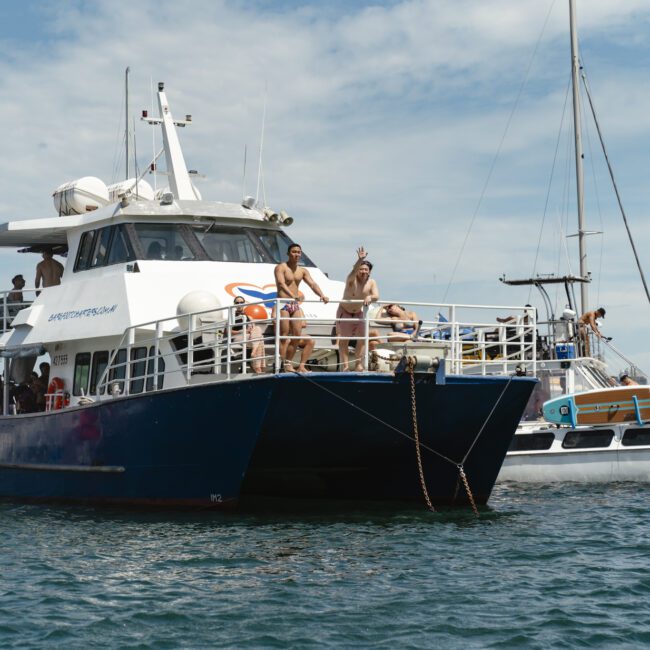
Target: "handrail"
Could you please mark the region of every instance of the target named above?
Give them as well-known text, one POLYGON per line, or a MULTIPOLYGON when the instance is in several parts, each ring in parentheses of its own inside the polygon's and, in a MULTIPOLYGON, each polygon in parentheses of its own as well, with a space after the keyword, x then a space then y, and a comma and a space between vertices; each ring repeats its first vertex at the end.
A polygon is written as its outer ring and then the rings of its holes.
MULTIPOLYGON (((309 336, 315 343, 315 351, 334 351, 339 339, 338 332, 331 333, 332 325, 336 325, 337 318, 306 316, 300 317, 307 325, 307 332, 296 334, 283 329, 282 306, 293 300, 277 298, 272 301, 254 301, 246 305, 273 304, 271 317, 253 322, 264 329, 273 324, 273 339, 263 336, 250 338, 247 326, 235 322, 236 305, 229 305, 145 322, 129 327, 111 354, 107 365, 96 385, 96 394, 113 391, 109 385, 117 381, 124 393, 129 394, 133 381, 143 381, 145 390, 158 390, 159 377, 181 372, 185 384, 190 383, 196 373, 217 375, 215 378, 232 379, 233 375, 246 374, 252 352, 248 348, 262 340, 266 346, 260 361, 272 361, 274 372, 281 371, 281 351, 284 343, 309 336), (145 347, 147 352, 144 358, 133 358, 132 349, 145 347), (125 350, 126 360, 117 363, 119 350, 125 350), (180 360, 178 365, 168 362, 173 356, 180 360), (234 335, 234 327, 240 327, 240 334, 234 335)), ((396 301, 381 301, 365 307, 362 301, 348 301, 358 303, 363 312, 363 335, 344 337, 350 341, 363 341, 365 349, 363 357, 364 368, 369 368, 371 357, 371 342, 377 347, 401 348, 414 346, 423 351, 430 349, 446 355, 451 372, 458 374, 481 365, 482 374, 513 372, 515 366, 525 363, 534 368, 536 361, 535 321, 527 308, 465 305, 450 305, 420 302, 404 303, 409 309, 416 308, 424 317, 418 320, 417 335, 406 339, 391 326, 410 323, 411 320, 390 318, 381 313, 382 307, 396 301), (457 317, 466 309, 518 313, 512 322, 505 323, 457 317)), ((354 321, 358 319, 341 318, 337 321, 354 321)), ((318 301, 304 301, 305 307, 318 301)), ((344 301, 332 301, 333 305, 344 301)))

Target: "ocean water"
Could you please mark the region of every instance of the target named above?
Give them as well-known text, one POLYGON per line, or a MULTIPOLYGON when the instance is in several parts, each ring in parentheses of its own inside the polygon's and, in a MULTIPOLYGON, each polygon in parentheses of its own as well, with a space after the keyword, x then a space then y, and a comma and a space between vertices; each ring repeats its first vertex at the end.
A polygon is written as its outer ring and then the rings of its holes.
POLYGON ((528 486, 499 485, 478 519, 469 511, 426 512, 425 508, 365 503, 257 503, 230 514, 142 512, 2 503, 0 507, 0 647, 5 648, 180 648, 461 648, 638 647, 650 645, 650 527, 649 486, 636 484, 528 486))

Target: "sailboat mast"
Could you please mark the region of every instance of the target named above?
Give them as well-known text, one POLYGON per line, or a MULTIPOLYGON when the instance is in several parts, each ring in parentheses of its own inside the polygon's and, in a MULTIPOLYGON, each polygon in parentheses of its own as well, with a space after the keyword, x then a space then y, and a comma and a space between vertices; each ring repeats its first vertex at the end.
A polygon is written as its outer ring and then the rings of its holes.
POLYGON ((125 179, 129 179, 129 160, 130 156, 129 147, 129 97, 129 89, 128 78, 131 67, 127 67, 125 71, 125 143, 125 179))
MULTIPOLYGON (((584 188, 583 155, 581 127, 580 82, 580 68, 578 44, 576 26, 576 19, 575 0, 569 0, 572 68, 572 78, 574 125, 577 203, 578 215, 578 241, 580 265, 580 277, 588 278, 586 243, 586 235, 584 219, 584 188)), ((589 309, 588 298, 588 287, 586 282, 581 282, 581 308, 583 313, 589 309)))

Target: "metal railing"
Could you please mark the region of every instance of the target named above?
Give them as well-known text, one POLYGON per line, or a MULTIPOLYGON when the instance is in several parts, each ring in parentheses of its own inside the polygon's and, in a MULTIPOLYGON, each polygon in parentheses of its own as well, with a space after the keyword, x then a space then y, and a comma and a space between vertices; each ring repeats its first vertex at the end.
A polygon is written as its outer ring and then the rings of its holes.
POLYGON ((20 311, 25 308, 29 307, 40 292, 40 290, 32 289, 28 289, 16 290, 13 289, 0 292, 0 326, 2 333, 6 332, 10 328, 13 321, 20 311))
MULTIPOLYGON (((271 316, 242 323, 238 318, 238 306, 231 305, 142 323, 127 329, 97 383, 96 394, 130 394, 135 381, 137 392, 159 389, 167 376, 175 386, 198 381, 230 380, 253 372, 254 364, 265 367, 266 371, 281 372, 287 362, 281 358, 283 346, 294 342, 299 354, 301 341, 310 340, 315 344, 312 356, 319 369, 335 370, 340 367, 338 322, 359 322, 359 318, 341 318, 304 316, 288 318, 281 308, 292 300, 276 299, 272 301, 246 303, 243 308, 262 304, 271 316), (144 356, 133 353, 138 348, 147 350, 144 356), (297 333, 296 321, 304 323, 297 333)), ((364 345, 363 368, 368 369, 377 350, 389 350, 398 356, 409 350, 446 357, 448 370, 453 373, 472 371, 484 374, 506 374, 525 363, 534 371, 536 355, 535 317, 525 308, 496 306, 488 307, 426 303, 401 303, 404 308, 417 313, 417 321, 389 317, 383 310, 390 301, 381 301, 368 307, 359 302, 363 334, 344 337, 352 345, 364 345), (488 321, 485 313, 496 314, 510 313, 513 318, 507 322, 488 321), (400 331, 400 325, 415 328, 411 336, 400 331), (477 313, 483 316, 480 320, 468 316, 477 313)), ((304 301, 303 312, 317 301, 304 301)))

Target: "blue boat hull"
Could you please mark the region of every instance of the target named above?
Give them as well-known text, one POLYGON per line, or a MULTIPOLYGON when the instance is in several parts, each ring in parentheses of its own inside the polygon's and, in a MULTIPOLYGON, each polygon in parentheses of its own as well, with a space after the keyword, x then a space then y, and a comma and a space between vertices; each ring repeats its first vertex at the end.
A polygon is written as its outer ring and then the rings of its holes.
MULTIPOLYGON (((281 375, 275 385, 272 399, 242 490, 242 496, 307 497, 422 501, 423 495, 417 468, 409 377, 377 374, 316 373, 308 375, 281 375)), ((420 375, 416 387, 417 415, 426 485, 433 503, 440 505, 465 505, 469 502, 457 466, 470 451, 463 465, 476 503, 487 503, 517 425, 537 380, 528 378, 450 376, 443 383, 436 383, 432 375, 420 375)))
POLYGON ((176 506, 222 507, 235 504, 270 399, 273 377, 200 385, 184 389, 156 392, 101 402, 88 406, 35 414, 0 417, 0 496, 30 500, 176 506))

